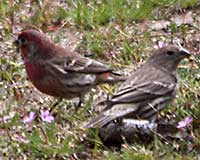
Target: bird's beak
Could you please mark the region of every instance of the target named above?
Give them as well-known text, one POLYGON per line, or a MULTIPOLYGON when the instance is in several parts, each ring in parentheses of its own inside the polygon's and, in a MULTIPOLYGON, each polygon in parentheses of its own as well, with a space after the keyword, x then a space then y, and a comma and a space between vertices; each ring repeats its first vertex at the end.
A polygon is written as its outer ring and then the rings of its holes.
POLYGON ((183 48, 181 44, 179 43, 176 44, 179 46, 180 54, 184 57, 190 57, 191 55, 191 54, 187 49, 183 48))
POLYGON ((20 44, 19 40, 15 40, 13 43, 16 47, 16 52, 19 52, 20 44))
POLYGON ((180 54, 185 57, 190 57, 191 55, 191 53, 186 49, 182 47, 180 49, 180 54))

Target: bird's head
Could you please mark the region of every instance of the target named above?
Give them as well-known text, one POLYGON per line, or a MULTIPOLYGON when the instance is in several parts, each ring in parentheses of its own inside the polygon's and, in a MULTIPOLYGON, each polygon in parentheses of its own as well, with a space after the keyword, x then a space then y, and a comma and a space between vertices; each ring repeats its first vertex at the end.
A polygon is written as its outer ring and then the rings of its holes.
POLYGON ((33 59, 34 57, 41 56, 47 56, 48 54, 47 50, 51 45, 52 43, 50 39, 43 34, 38 31, 30 29, 31 30, 26 30, 19 34, 17 39, 14 42, 17 48, 17 50, 20 50, 24 59, 33 59))
POLYGON ((154 55, 153 55, 150 57, 148 62, 164 68, 167 70, 171 71, 175 71, 177 67, 181 60, 190 56, 191 55, 189 51, 180 46, 170 45, 169 45, 155 51, 154 55))

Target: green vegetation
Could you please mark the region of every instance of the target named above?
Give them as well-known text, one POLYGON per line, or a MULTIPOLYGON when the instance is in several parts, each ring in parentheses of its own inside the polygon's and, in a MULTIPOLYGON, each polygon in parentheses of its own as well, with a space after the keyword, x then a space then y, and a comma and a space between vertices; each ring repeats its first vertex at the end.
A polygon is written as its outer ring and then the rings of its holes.
POLYGON ((12 44, 18 32, 26 28, 34 28, 42 30, 51 37, 54 41, 63 45, 73 48, 83 54, 103 62, 117 69, 121 69, 125 73, 130 73, 138 63, 140 63, 150 55, 157 42, 162 42, 169 43, 177 39, 184 43, 187 48, 192 51, 195 55, 199 54, 200 45, 196 37, 199 30, 199 21, 194 19, 192 22, 178 24, 174 21, 169 20, 175 16, 191 11, 199 17, 200 13, 196 9, 199 5, 199 1, 195 0, 97 0, 90 1, 86 0, 69 0, 60 2, 48 1, 16 1, 0 0, 0 44, 1 48, 0 53, 0 122, 0 159, 92 159, 109 159, 113 160, 120 159, 128 160, 131 159, 146 160, 161 159, 190 160, 199 158, 200 134, 200 110, 199 106, 200 96, 200 89, 199 85, 200 81, 200 59, 196 56, 195 60, 186 61, 181 64, 179 72, 183 84, 176 98, 162 114, 178 121, 188 116, 193 118, 193 127, 192 131, 195 137, 193 144, 194 148, 190 150, 190 145, 185 148, 185 142, 162 142, 157 139, 150 144, 146 145, 142 144, 124 144, 120 153, 105 149, 96 135, 96 144, 94 148, 89 147, 87 143, 87 130, 82 129, 83 122, 87 122, 91 117, 95 115, 94 109, 96 100, 102 96, 100 90, 112 94, 118 85, 111 86, 103 85, 98 88, 87 96, 84 106, 76 113, 73 101, 63 100, 53 112, 54 122, 50 123, 44 122, 40 116, 40 109, 50 108, 55 103, 55 99, 41 93, 33 87, 27 77, 20 54, 15 52, 15 48, 12 44), (157 29, 150 23, 153 19, 160 23, 160 20, 169 21, 170 25, 157 29), (31 111, 36 113, 37 117, 31 124, 23 123, 23 118, 27 116, 31 111), (98 98, 93 97, 94 93, 98 98))

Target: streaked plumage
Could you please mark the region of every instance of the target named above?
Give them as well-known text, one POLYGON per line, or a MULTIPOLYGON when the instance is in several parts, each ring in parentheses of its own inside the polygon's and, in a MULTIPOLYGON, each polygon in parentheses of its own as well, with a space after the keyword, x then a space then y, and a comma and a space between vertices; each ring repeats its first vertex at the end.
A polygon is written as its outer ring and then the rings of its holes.
POLYGON ((126 117, 134 119, 140 119, 153 120, 156 114, 160 112, 166 105, 175 95, 179 87, 179 82, 178 77, 176 71, 177 66, 182 59, 189 56, 189 52, 183 48, 179 48, 173 45, 170 45, 157 50, 151 58, 145 63, 136 71, 132 73, 130 77, 123 83, 121 85, 116 93, 106 102, 107 106, 105 111, 91 121, 86 127, 93 128, 100 128, 112 121, 119 118, 126 117))

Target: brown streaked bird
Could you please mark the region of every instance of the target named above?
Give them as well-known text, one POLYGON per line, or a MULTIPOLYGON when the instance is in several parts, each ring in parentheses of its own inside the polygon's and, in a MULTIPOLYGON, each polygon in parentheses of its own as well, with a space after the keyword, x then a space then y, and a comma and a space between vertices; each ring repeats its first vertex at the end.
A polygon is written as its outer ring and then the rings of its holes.
POLYGON ((42 92, 55 97, 59 97, 69 99, 79 97, 80 101, 79 106, 81 103, 82 99, 86 93, 93 87, 102 83, 112 83, 125 80, 125 78, 113 72, 113 70, 104 64, 99 62, 82 56, 76 52, 71 52, 68 48, 64 48, 50 40, 46 35, 35 30, 30 29, 24 31, 20 34, 15 42, 17 48, 21 51, 25 66, 26 71, 30 80, 37 89, 42 92))
POLYGON ((112 96, 110 100, 105 101, 106 107, 102 113, 87 124, 86 128, 100 128, 104 126, 110 122, 114 120, 122 118, 141 119, 146 120, 153 121, 158 113, 165 108, 166 104, 175 97, 175 95, 179 87, 179 79, 176 71, 177 67, 181 60, 191 55, 186 49, 173 45, 169 45, 155 51, 155 52, 139 69, 132 73, 130 77, 126 81, 122 83, 117 92, 112 96))

